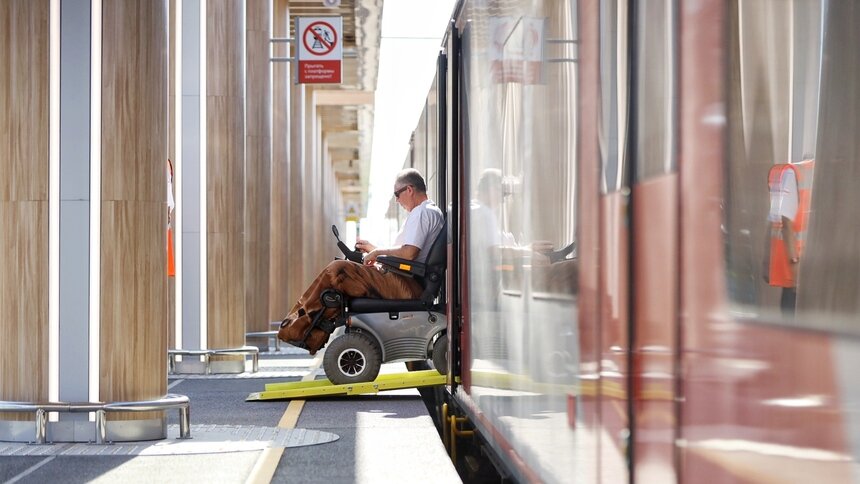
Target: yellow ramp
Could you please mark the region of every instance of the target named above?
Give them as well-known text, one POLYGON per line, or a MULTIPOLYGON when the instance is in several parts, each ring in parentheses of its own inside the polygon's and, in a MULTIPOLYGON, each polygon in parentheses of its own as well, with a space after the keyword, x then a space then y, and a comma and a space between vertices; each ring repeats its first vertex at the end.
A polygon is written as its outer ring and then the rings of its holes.
POLYGON ((252 393, 247 397, 246 401, 272 400, 279 399, 303 399, 324 396, 375 394, 381 391, 442 385, 446 384, 448 376, 440 374, 437 370, 423 370, 412 372, 387 374, 379 375, 375 381, 362 383, 334 385, 327 379, 321 380, 303 381, 267 384, 264 391, 252 393))

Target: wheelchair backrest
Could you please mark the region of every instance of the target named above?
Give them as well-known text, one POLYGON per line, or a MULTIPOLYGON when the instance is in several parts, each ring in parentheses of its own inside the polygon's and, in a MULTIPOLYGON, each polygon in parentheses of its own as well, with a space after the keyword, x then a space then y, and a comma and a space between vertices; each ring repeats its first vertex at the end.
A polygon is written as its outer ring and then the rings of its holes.
POLYGON ((442 285, 447 264, 447 223, 443 223, 442 228, 431 246, 428 256, 425 262, 426 266, 425 276, 421 282, 424 288, 421 297, 422 302, 427 306, 431 305, 438 295, 442 285))

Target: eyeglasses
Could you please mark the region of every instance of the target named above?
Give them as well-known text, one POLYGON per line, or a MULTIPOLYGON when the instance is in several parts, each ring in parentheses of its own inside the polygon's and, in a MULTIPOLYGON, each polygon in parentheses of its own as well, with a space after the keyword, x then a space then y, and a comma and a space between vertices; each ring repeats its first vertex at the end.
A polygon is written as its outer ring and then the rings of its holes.
POLYGON ((399 200, 399 196, 409 187, 413 185, 405 185, 405 186, 393 192, 395 200, 399 200))

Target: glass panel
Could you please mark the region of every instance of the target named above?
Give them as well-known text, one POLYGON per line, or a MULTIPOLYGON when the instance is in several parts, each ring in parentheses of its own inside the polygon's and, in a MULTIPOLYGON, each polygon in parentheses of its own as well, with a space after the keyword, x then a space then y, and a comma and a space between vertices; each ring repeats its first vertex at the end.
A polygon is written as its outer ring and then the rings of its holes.
POLYGON ((601 116, 600 137, 602 169, 601 189, 603 193, 611 193, 629 185, 625 175, 628 111, 628 71, 626 6, 625 2, 608 1, 600 3, 601 14, 600 45, 600 112, 601 116))
POLYGON ((438 185, 439 181, 437 176, 438 168, 438 140, 437 136, 438 128, 437 95, 437 88, 438 80, 434 78, 429 94, 427 98, 425 111, 426 115, 426 135, 427 137, 426 146, 427 184, 429 196, 439 204, 441 199, 438 195, 438 185))
MULTIPOLYGON (((576 297, 578 280, 576 251, 572 248, 577 233, 576 198, 577 188, 576 132, 577 88, 575 3, 566 1, 528 1, 468 2, 462 18, 469 22, 463 38, 464 111, 465 154, 469 172, 466 180, 471 196, 468 225, 471 360, 463 367, 471 370, 471 398, 519 455, 528 456, 529 465, 545 482, 564 481, 590 465, 578 465, 575 429, 568 424, 568 398, 576 392, 578 348, 576 297)), ((500 456, 509 452, 497 446, 500 456)))
MULTIPOLYGON (((826 1, 824 29, 805 26, 810 37, 825 32, 820 93, 808 92, 803 105, 813 104, 813 99, 818 99, 817 136, 808 129, 803 130, 803 146, 796 151, 806 157, 809 144, 816 147, 812 157, 816 160, 809 223, 809 237, 800 261, 797 306, 799 319, 808 324, 827 325, 831 328, 857 333, 860 328, 860 285, 858 279, 860 268, 860 195, 856 185, 860 177, 860 88, 860 39, 860 4, 852 0, 826 1)), ((816 20, 814 5, 803 2, 797 9, 804 8, 796 14, 816 20)), ((794 77, 807 80, 815 74, 807 72, 808 68, 794 77)))
POLYGON ((637 2, 636 83, 637 107, 635 123, 637 135, 636 144, 636 181, 676 171, 676 161, 674 156, 676 103, 675 98, 676 59, 675 54, 675 23, 674 2, 665 0, 644 0, 637 2))
POLYGON ((860 77, 860 57, 855 50, 844 47, 860 43, 860 10, 853 1, 793 1, 761 0, 753 2, 731 2, 729 78, 729 141, 725 209, 727 272, 732 309, 742 318, 856 332, 860 303, 860 287, 855 283, 860 269, 860 219, 856 181, 860 172, 860 116, 856 107, 860 77))
POLYGON ((425 100, 424 107, 419 118, 417 126, 413 132, 412 147, 412 167, 416 169, 425 177, 425 181, 429 176, 427 162, 427 104, 425 100))

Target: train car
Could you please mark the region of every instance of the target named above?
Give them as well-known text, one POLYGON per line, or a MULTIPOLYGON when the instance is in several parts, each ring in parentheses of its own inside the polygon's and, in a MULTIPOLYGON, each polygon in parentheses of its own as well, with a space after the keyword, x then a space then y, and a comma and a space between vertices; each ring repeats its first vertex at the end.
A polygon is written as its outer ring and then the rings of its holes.
POLYGON ((860 385, 852 375, 860 360, 860 214, 855 183, 860 183, 860 109, 860 5, 852 0, 648 0, 462 0, 455 9, 439 60, 438 71, 406 163, 433 175, 436 201, 446 207, 450 232, 447 297, 449 317, 449 384, 434 405, 446 404, 443 433, 466 476, 481 479, 480 456, 487 456, 501 475, 520 481, 573 482, 853 482, 860 478, 860 385))

